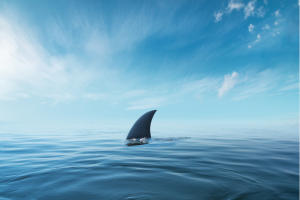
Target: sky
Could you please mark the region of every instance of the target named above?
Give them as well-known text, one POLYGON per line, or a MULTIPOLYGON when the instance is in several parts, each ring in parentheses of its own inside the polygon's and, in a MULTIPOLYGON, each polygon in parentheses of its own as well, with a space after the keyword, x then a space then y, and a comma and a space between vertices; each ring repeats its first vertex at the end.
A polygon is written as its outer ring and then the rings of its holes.
POLYGON ((120 1, 64 1, 0 0, 0 123, 15 122, 32 122, 41 123, 50 121, 68 123, 95 121, 103 121, 114 122, 127 120, 133 122, 140 116, 150 110, 158 110, 155 116, 155 121, 168 122, 218 123, 249 124, 268 124, 299 125, 299 2, 295 0, 250 0, 154 1, 136 1, 132 0, 120 1))

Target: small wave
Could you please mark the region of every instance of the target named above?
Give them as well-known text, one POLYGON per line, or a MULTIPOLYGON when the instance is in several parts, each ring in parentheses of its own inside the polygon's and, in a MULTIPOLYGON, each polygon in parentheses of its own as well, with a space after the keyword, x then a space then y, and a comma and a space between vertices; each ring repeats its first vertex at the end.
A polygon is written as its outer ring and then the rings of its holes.
POLYGON ((190 139, 190 137, 178 137, 162 138, 147 138, 143 137, 145 138, 135 138, 127 140, 126 141, 126 145, 129 146, 142 145, 150 143, 153 141, 157 142, 158 140, 158 142, 175 141, 181 140, 190 139))

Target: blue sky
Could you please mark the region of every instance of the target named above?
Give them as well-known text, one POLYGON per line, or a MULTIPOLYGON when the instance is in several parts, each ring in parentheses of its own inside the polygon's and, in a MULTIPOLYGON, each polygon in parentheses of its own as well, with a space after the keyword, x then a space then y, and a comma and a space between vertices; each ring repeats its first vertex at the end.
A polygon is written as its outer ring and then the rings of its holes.
POLYGON ((55 121, 65 122, 80 121, 112 121, 133 120, 147 111, 157 109, 156 120, 177 122, 182 121, 208 123, 247 123, 252 124, 261 123, 297 125, 299 120, 299 2, 290 0, 260 0, 180 1, 18 1, 0 1, 0 122, 55 121))

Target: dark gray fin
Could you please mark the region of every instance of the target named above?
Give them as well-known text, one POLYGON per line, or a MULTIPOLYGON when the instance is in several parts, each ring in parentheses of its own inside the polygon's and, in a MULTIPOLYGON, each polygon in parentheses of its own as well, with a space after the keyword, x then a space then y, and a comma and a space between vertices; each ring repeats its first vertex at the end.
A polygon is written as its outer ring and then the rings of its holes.
POLYGON ((146 113, 139 118, 132 127, 128 134, 127 139, 126 137, 127 141, 129 139, 138 138, 142 138, 146 137, 147 138, 151 138, 150 129, 152 119, 156 111, 157 110, 153 110, 146 113))

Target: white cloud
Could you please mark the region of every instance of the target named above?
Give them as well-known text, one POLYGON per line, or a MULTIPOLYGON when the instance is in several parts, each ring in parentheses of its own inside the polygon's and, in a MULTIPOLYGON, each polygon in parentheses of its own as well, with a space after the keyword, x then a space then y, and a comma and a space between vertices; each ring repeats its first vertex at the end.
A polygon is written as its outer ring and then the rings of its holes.
POLYGON ((264 30, 269 30, 270 28, 271 27, 267 24, 267 25, 261 28, 264 30))
POLYGON ((221 97, 231 89, 233 88, 236 83, 237 80, 236 80, 238 76, 238 73, 234 72, 233 72, 231 76, 229 74, 224 76, 224 81, 220 89, 218 89, 218 96, 221 97))
POLYGON ((219 12, 214 12, 215 22, 221 21, 222 19, 223 12, 221 11, 217 11, 219 12))
POLYGON ((268 4, 268 1, 266 0, 264 0, 264 4, 268 4))
POLYGON ((276 27, 278 24, 278 22, 276 20, 274 24, 276 27))
POLYGON ((256 42, 260 41, 261 37, 259 33, 257 36, 257 40, 254 41, 256 42))
POLYGON ((253 47, 249 44, 248 47, 249 49, 253 47))
POLYGON ((255 11, 254 13, 255 5, 256 0, 252 0, 254 1, 250 1, 246 6, 244 9, 245 19, 246 19, 250 16, 252 15, 253 17, 255 13, 255 11))
POLYGON ((254 33, 254 30, 252 30, 256 27, 252 24, 251 23, 248 27, 248 29, 250 33, 254 33))
POLYGON ((227 13, 231 13, 234 9, 239 10, 244 7, 244 4, 234 0, 231 0, 228 5, 227 9, 227 13))
POLYGON ((277 17, 281 17, 280 10, 278 10, 274 12, 275 16, 277 17))

